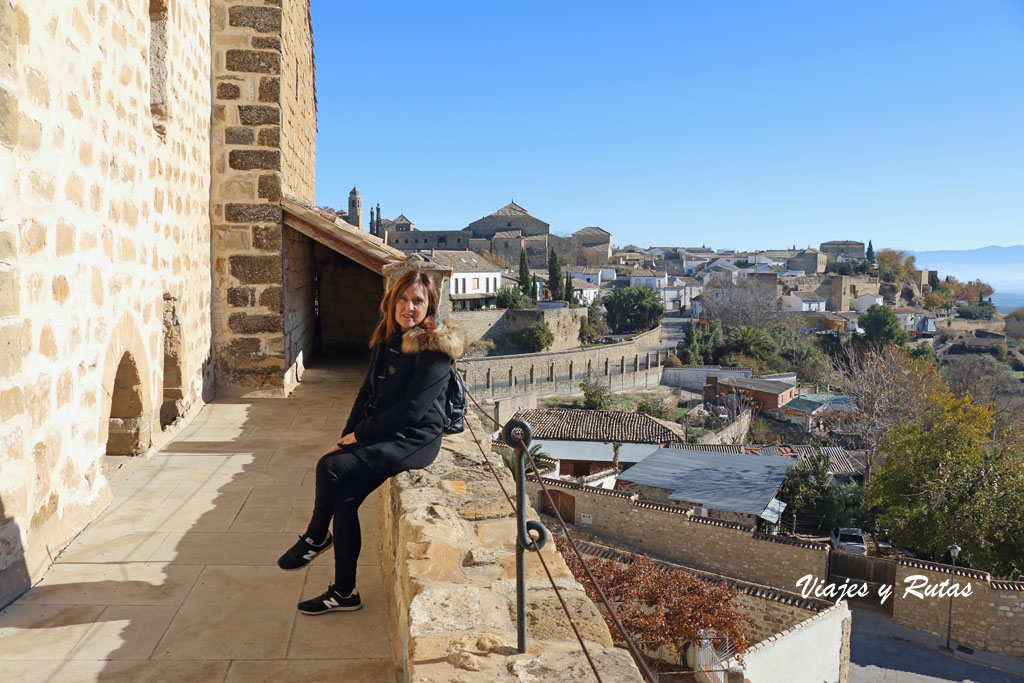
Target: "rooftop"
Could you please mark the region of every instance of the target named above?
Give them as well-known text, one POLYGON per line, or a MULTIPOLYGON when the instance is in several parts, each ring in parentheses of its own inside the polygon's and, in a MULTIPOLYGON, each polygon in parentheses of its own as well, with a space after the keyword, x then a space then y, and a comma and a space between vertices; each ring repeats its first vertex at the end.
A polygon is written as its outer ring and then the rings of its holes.
POLYGON ((663 448, 656 451, 640 462, 619 475, 619 480, 652 487, 673 490, 668 499, 696 503, 704 507, 758 516, 762 514, 775 495, 793 462, 790 458, 732 453, 709 453, 700 451, 663 448))
POLYGON ((434 249, 426 251, 419 251, 421 255, 436 263, 453 271, 467 272, 501 272, 503 268, 489 261, 480 255, 468 250, 441 250, 434 249))
POLYGON ((752 379, 729 377, 725 377, 718 380, 718 384, 738 388, 774 394, 782 394, 789 390, 793 389, 793 385, 782 382, 770 380, 752 379))
POLYGON ((593 441, 627 443, 661 444, 676 440, 677 436, 650 417, 641 413, 621 411, 568 409, 530 409, 517 411, 513 419, 522 419, 529 423, 533 438, 544 440, 593 441))

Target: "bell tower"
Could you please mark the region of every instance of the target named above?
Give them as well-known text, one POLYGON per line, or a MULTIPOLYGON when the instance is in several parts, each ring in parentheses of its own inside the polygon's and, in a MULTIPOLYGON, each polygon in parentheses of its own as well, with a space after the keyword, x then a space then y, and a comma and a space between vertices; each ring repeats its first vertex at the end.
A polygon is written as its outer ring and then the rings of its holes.
POLYGON ((348 203, 348 222, 361 230, 362 228, 362 212, 361 195, 354 186, 350 193, 348 203))

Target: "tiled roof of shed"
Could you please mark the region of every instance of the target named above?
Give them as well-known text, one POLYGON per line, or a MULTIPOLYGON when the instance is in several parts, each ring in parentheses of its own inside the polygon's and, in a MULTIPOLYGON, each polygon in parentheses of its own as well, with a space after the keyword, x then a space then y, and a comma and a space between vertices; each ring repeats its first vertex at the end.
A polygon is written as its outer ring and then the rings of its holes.
POLYGON ((523 419, 529 424, 534 438, 585 441, 661 444, 676 440, 677 436, 645 414, 625 411, 595 411, 576 409, 533 409, 518 411, 513 419, 523 419))

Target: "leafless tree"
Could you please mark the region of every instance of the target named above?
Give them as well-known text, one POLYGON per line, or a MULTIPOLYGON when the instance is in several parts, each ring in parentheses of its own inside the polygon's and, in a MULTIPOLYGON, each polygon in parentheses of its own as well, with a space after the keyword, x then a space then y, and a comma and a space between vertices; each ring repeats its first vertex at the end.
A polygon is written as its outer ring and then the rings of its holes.
POLYGON ((734 285, 720 280, 711 280, 705 288, 702 297, 705 315, 710 320, 719 320, 725 330, 734 329, 744 326, 767 329, 779 319, 776 303, 777 295, 776 287, 751 280, 743 280, 734 285))
POLYGON ((830 411, 829 418, 834 428, 853 435, 865 452, 864 471, 865 480, 869 479, 875 463, 875 452, 880 443, 897 424, 918 416, 924 405, 924 399, 940 380, 933 362, 913 359, 902 348, 895 346, 876 346, 862 347, 851 345, 846 347, 838 363, 839 389, 854 400, 850 412, 830 411))
POLYGON ((1024 424, 1024 387, 1009 367, 988 355, 969 354, 949 358, 941 373, 956 396, 970 395, 975 404, 990 404, 995 418, 994 436, 998 436, 1005 428, 1013 424, 1024 424))

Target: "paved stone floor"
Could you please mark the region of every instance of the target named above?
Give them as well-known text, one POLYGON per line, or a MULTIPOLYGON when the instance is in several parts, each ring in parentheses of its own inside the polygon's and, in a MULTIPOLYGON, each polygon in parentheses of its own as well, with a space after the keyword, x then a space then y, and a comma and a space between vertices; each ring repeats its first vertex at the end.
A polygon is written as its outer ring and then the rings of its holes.
POLYGON ((364 608, 357 612, 308 616, 297 613, 295 602, 321 593, 333 578, 333 553, 326 554, 302 571, 283 572, 275 561, 306 527, 312 504, 315 461, 336 441, 362 376, 363 364, 308 370, 301 385, 287 399, 219 400, 205 407, 189 426, 116 490, 112 506, 72 542, 36 587, 0 613, 0 681, 190 681, 396 681, 386 626, 376 533, 378 498, 375 493, 362 507, 363 539, 359 582, 364 608))

